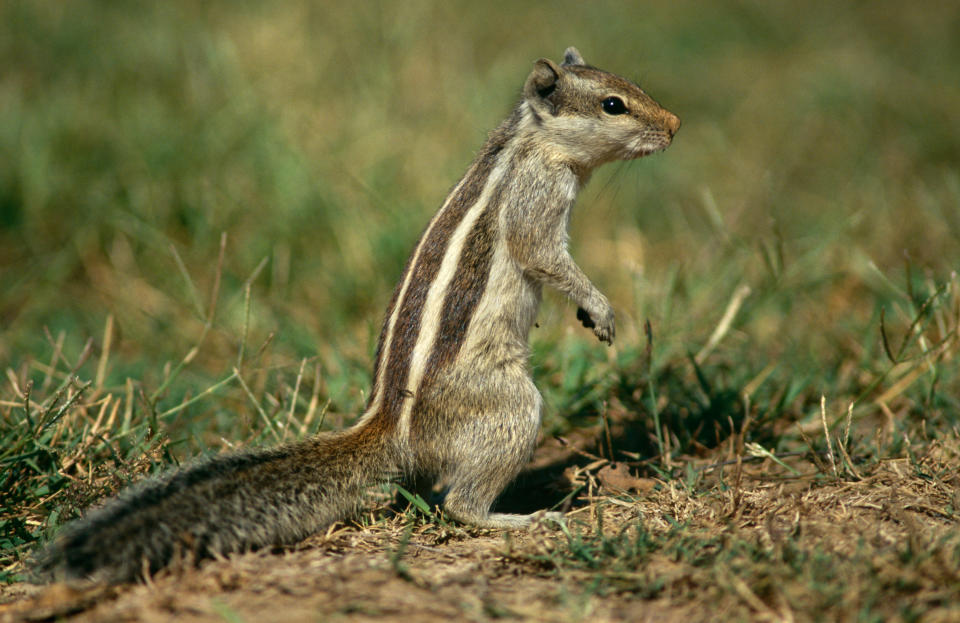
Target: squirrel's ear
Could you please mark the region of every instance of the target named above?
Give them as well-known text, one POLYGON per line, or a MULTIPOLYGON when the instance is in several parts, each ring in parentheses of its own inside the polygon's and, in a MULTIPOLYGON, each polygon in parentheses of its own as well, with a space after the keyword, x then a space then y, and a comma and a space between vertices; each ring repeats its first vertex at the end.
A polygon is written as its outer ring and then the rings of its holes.
POLYGON ((540 59, 535 64, 525 83, 524 90, 524 99, 539 111, 547 110, 552 114, 556 111, 552 96, 556 89, 562 70, 554 63, 547 59, 540 59))
POLYGON ((565 50, 563 65, 587 65, 577 48, 571 46, 565 50))

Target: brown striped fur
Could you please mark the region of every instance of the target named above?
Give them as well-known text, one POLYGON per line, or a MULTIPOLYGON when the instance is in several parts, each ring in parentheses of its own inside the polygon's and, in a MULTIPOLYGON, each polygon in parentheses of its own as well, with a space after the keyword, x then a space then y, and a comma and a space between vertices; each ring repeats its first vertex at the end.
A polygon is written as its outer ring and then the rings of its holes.
POLYGON ((483 527, 507 529, 529 526, 535 516, 490 513, 491 504, 529 458, 539 432, 541 399, 529 373, 527 337, 535 318, 544 284, 561 291, 578 306, 578 316, 602 342, 613 343, 615 314, 606 298, 589 280, 567 252, 567 228, 575 196, 594 168, 612 160, 637 158, 668 147, 680 121, 627 80, 586 65, 578 52, 570 47, 561 66, 543 58, 536 62, 514 112, 493 132, 466 173, 428 225, 414 249, 389 304, 377 348, 373 385, 365 413, 353 428, 270 449, 256 449, 218 456, 139 484, 68 526, 37 559, 38 577, 127 581, 158 570, 182 553, 197 558, 293 542, 355 513, 369 485, 406 476, 445 487, 444 512, 454 519, 483 527))

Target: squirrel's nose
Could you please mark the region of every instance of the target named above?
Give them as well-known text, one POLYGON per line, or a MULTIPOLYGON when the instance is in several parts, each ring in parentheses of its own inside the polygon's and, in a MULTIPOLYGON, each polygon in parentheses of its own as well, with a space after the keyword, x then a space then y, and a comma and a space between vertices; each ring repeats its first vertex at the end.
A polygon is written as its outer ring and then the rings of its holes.
POLYGON ((672 138, 680 128, 681 124, 680 118, 671 113, 667 113, 665 121, 666 128, 672 138))

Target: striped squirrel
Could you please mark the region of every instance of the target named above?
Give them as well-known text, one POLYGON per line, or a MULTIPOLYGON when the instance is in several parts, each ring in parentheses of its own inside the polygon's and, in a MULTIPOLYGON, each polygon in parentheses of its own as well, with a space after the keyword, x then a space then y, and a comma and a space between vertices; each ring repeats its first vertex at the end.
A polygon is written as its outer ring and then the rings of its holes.
POLYGON ((578 267, 567 250, 568 223, 577 192, 597 166, 610 161, 636 159, 668 147, 681 122, 630 81, 587 65, 572 46, 560 66, 544 58, 536 61, 513 113, 492 132, 473 162, 427 226, 408 261, 388 307, 378 342, 371 390, 365 412, 353 427, 270 448, 245 450, 213 457, 137 484, 70 525, 39 555, 34 568, 39 579, 87 578, 112 582, 131 581, 160 569, 182 553, 199 558, 295 542, 359 511, 366 490, 373 484, 401 477, 445 486, 444 514, 465 524, 494 529, 516 529, 530 525, 539 515, 490 513, 491 505, 531 456, 539 431, 542 399, 530 376, 528 338, 545 284, 559 290, 578 306, 577 317, 603 342, 613 344, 615 314, 609 302, 578 267))

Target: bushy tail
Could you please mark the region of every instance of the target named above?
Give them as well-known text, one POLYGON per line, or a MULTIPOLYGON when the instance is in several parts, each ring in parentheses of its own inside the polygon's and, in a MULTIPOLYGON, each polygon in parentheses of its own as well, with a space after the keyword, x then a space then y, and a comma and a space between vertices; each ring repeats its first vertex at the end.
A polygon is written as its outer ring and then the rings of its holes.
POLYGON ((357 512, 368 486, 389 477, 396 467, 386 438, 367 428, 356 428, 267 449, 248 450, 213 457, 134 486, 67 527, 36 559, 35 576, 42 581, 86 578, 109 582, 127 582, 162 569, 177 556, 199 558, 295 542, 357 512))

